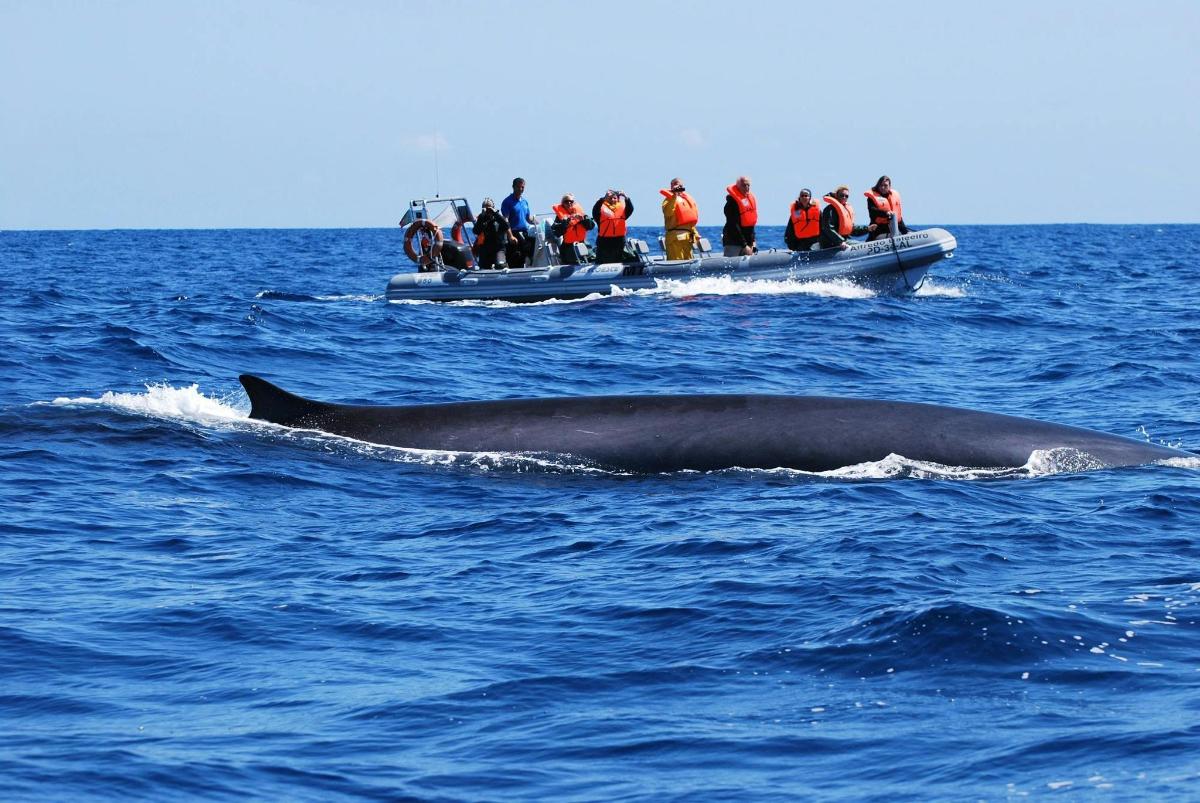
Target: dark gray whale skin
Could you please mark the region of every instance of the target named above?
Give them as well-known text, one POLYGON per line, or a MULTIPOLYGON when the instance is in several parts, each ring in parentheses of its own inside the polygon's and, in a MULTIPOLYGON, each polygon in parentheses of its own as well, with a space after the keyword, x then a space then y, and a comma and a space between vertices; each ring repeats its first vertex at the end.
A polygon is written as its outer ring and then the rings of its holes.
POLYGON ((735 468, 787 468, 818 472, 882 459, 893 453, 914 460, 971 468, 1017 468, 1026 464, 1034 450, 1070 449, 1085 453, 1103 467, 1142 465, 1166 459, 1196 457, 1188 452, 1100 432, 1009 416, 927 404, 847 398, 768 395, 705 395, 611 396, 483 401, 388 407, 332 404, 305 399, 249 374, 239 377, 251 401, 251 418, 291 427, 318 430, 371 443, 425 450, 569 455, 600 467, 639 473, 735 468))

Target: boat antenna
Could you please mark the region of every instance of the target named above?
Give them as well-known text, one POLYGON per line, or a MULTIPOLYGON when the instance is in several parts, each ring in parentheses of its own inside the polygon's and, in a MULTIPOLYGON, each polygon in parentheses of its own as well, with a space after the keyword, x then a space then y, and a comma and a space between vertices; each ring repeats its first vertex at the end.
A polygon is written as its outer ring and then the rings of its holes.
POLYGON ((440 137, 439 133, 435 131, 434 138, 434 150, 435 172, 435 198, 440 197, 440 174, 438 160, 438 141, 440 137))

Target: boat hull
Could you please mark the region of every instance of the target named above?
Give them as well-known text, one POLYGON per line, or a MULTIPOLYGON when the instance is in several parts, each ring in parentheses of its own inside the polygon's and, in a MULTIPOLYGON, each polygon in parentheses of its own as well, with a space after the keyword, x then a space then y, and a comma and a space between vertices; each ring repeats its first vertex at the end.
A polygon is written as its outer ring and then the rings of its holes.
POLYGON ((611 294, 615 290, 655 289, 662 280, 681 281, 710 277, 729 277, 733 279, 806 282, 845 279, 882 293, 904 294, 919 288, 929 266, 952 255, 958 243, 948 231, 935 228, 867 243, 858 241, 848 249, 828 249, 804 252, 774 250, 741 257, 711 256, 681 261, 648 260, 642 263, 570 265, 497 270, 449 270, 423 273, 409 272, 393 275, 386 290, 387 300, 425 300, 444 301, 477 300, 542 301, 611 294))

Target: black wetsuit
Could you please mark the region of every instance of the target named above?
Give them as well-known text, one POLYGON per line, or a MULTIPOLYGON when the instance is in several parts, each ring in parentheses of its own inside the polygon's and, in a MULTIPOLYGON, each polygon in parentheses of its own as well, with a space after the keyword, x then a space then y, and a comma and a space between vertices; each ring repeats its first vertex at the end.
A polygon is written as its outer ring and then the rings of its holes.
POLYGON ((477 218, 474 224, 474 231, 477 239, 478 249, 478 268, 483 269, 493 269, 496 265, 496 261, 499 251, 507 245, 508 241, 509 225, 505 217, 493 209, 485 208, 477 218))

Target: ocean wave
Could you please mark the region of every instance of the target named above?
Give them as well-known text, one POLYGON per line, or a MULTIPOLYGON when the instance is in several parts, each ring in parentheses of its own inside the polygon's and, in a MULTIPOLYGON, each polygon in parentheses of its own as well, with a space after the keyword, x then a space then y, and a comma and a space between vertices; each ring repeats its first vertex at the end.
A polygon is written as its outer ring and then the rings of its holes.
POLYGON ((894 671, 913 670, 956 664, 978 670, 984 668, 1035 667, 1039 661, 1060 655, 1060 650, 1041 636, 1041 630, 1027 617, 995 608, 957 601, 947 601, 914 608, 906 607, 887 608, 810 639, 807 643, 792 648, 788 657, 776 650, 772 654, 775 661, 813 663, 853 674, 889 674, 894 671))
POLYGON ((968 295, 967 290, 961 286, 948 284, 944 284, 937 280, 932 278, 927 278, 914 292, 914 296, 923 298, 930 297, 963 298, 968 295))
POLYGON ((386 297, 381 294, 317 294, 317 295, 270 290, 264 290, 256 293, 255 298, 263 300, 272 300, 302 302, 363 302, 374 303, 382 300, 386 297))

